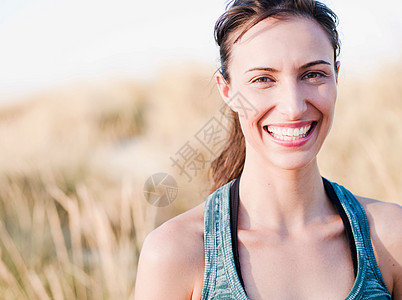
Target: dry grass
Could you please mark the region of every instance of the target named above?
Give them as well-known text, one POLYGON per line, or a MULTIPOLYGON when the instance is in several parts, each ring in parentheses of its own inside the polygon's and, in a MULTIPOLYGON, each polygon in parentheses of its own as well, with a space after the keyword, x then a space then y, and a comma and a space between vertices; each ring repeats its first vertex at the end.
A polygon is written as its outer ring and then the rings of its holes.
POLYGON ((156 209, 138 200, 138 195, 130 182, 122 183, 119 197, 115 199, 104 199, 97 197, 84 185, 78 184, 74 192, 69 195, 58 186, 56 178, 42 175, 42 178, 10 178, 2 180, 1 191, 1 211, 0 236, 1 246, 0 277, 1 286, 0 291, 0 299, 132 299, 139 250, 146 235, 155 225, 156 209))
MULTIPOLYGON (((194 135, 212 116, 216 116, 222 103, 210 80, 214 70, 191 65, 164 71, 151 83, 125 82, 82 84, 37 95, 18 105, 0 108, 0 299, 132 299, 139 251, 146 234, 163 221, 203 201, 207 191, 206 168, 190 182, 173 167, 170 158, 188 141, 203 154, 209 156, 196 142, 194 135), (143 197, 143 185, 148 176, 159 171, 174 174, 180 188, 178 199, 167 208, 156 208, 148 204, 143 197)), ((402 183, 400 151, 402 147, 402 131, 397 125, 402 116, 402 85, 400 81, 402 68, 393 66, 380 73, 387 73, 387 78, 368 78, 364 81, 340 82, 340 92, 335 122, 332 132, 320 155, 320 163, 324 176, 344 184, 357 194, 401 203, 402 183)))

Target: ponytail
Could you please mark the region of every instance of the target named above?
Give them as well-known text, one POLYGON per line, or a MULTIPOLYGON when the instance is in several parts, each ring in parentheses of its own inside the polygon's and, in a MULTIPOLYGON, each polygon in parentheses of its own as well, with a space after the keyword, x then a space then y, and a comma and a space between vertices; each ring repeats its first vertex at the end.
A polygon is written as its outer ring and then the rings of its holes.
MULTIPOLYGON (((213 182, 211 189, 211 192, 215 190, 234 179, 240 176, 243 170, 245 159, 245 140, 241 128, 237 113, 231 110, 230 111, 230 131, 223 149, 219 156, 212 161, 209 172, 212 176, 213 182)), ((230 109, 227 106, 226 109, 230 109)))

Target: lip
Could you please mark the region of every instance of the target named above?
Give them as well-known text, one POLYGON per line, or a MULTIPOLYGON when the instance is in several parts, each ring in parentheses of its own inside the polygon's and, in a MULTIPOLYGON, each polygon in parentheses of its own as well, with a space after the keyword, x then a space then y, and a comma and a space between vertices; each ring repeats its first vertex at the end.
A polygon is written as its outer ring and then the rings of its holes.
POLYGON ((268 134, 269 138, 275 142, 276 143, 282 146, 292 148, 296 147, 300 147, 307 143, 310 139, 315 131, 316 128, 318 123, 317 121, 301 121, 303 122, 291 123, 280 123, 267 125, 263 126, 264 131, 268 134), (307 136, 294 140, 287 141, 278 139, 271 135, 268 130, 268 127, 271 126, 287 128, 301 128, 308 125, 311 125, 311 129, 309 131, 307 136))

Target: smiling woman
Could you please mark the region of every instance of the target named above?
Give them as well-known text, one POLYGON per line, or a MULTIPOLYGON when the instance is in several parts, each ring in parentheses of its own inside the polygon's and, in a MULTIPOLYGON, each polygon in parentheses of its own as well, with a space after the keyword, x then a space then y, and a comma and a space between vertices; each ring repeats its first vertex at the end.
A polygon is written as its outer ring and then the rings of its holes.
POLYGON ((221 69, 216 75, 217 86, 223 99, 231 110, 233 119, 231 134, 223 151, 212 164, 213 192, 204 203, 167 222, 150 234, 145 241, 140 259, 136 285, 136 299, 370 299, 402 299, 402 210, 400 206, 355 196, 343 187, 322 177, 317 164, 317 155, 331 128, 337 95, 339 41, 336 27, 337 17, 327 6, 315 0, 235 0, 216 23, 215 36, 220 49, 221 69), (253 114, 244 112, 245 107, 252 108, 253 114))

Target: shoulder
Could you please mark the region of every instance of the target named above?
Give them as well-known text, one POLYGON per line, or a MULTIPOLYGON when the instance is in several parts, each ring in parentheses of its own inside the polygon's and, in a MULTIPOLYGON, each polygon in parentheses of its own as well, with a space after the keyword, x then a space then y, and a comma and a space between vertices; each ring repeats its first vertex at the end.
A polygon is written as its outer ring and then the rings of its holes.
POLYGON ((194 250, 197 250, 199 246, 203 246, 203 228, 204 220, 203 222, 204 202, 192 209, 169 220, 151 232, 146 238, 141 252, 144 254, 148 252, 158 256, 173 258, 182 260, 187 258, 187 256, 183 256, 183 251, 188 251, 188 254, 193 254, 194 250), (178 249, 181 255, 176 255, 178 249), (163 247, 163 251, 161 251, 161 247, 163 247))
POLYGON ((393 295, 395 298, 397 292, 400 297, 402 297, 402 211, 402 207, 397 204, 384 202, 362 197, 356 197, 363 206, 366 212, 369 223, 371 238, 379 266, 385 280, 389 289, 393 291, 393 295))
POLYGON ((371 233, 378 236, 382 242, 391 246, 396 242, 402 242, 402 206, 395 203, 390 203, 362 197, 357 196, 358 201, 361 203, 365 210, 368 218, 371 233))
POLYGON ((189 299, 193 292, 194 287, 203 276, 204 260, 203 233, 203 218, 204 202, 196 207, 166 222, 149 234, 146 238, 143 245, 138 265, 136 284, 136 299, 189 299))

